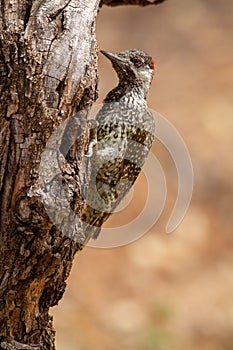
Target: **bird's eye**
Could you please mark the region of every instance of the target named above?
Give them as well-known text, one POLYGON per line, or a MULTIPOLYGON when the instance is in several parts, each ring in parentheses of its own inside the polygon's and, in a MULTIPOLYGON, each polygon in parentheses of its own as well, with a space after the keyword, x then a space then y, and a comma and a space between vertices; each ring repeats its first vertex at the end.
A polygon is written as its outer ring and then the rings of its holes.
POLYGON ((132 61, 135 67, 139 67, 143 64, 142 60, 138 59, 139 58, 135 58, 133 59, 132 60, 132 61))

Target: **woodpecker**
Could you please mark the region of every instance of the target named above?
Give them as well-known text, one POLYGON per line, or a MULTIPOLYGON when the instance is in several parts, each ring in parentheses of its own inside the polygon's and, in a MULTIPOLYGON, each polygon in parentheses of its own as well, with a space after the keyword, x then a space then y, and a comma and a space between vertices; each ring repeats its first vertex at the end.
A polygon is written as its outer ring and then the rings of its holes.
POLYGON ((90 238, 97 238, 103 224, 114 211, 133 185, 139 174, 148 154, 154 140, 154 119, 152 113, 148 107, 146 100, 154 74, 155 64, 153 60, 148 54, 141 50, 137 49, 131 49, 117 54, 101 50, 100 52, 110 60, 114 69, 118 76, 119 82, 117 86, 107 94, 102 107, 96 118, 97 123, 96 136, 96 140, 91 140, 88 151, 86 155, 90 159, 91 167, 91 174, 87 192, 84 197, 86 201, 84 207, 81 217, 85 238, 84 246, 90 238))

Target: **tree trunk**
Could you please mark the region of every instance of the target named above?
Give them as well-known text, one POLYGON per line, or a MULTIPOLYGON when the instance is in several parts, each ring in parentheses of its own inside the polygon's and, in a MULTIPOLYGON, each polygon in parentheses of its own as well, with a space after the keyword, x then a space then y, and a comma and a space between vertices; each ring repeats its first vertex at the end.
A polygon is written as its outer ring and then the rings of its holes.
MULTIPOLYGON (((39 196, 33 195, 33 189, 37 181, 42 151, 50 135, 62 121, 77 111, 92 104, 96 97, 96 57, 95 20, 99 0, 71 1, 17 1, 2 1, 1 14, 1 86, 0 107, 1 119, 0 150, 1 165, 0 170, 1 245, 0 324, 0 344, 3 349, 14 349, 26 348, 16 343, 36 345, 39 349, 54 349, 54 332, 48 312, 49 307, 57 304, 65 289, 65 281, 69 274, 74 256, 79 246, 77 239, 72 239, 60 233, 49 219, 39 196)), ((87 132, 77 151, 78 158, 82 159, 87 138, 87 132)), ((80 162, 80 173, 83 169, 80 162)))
MULTIPOLYGON (((0 207, 1 211, 0 222, 1 237, 0 256, 0 349, 54 349, 54 331, 51 318, 48 313, 50 307, 56 305, 63 295, 75 253, 80 249, 80 232, 75 230, 70 216, 55 226, 54 221, 49 218, 42 199, 50 185, 49 200, 54 201, 61 181, 65 183, 68 189, 66 193, 73 211, 77 217, 84 206, 81 188, 87 181, 86 165, 83 160, 89 137, 89 128, 86 119, 88 109, 96 99, 97 69, 97 52, 95 32, 95 20, 100 0, 21 0, 2 0, 0 12, 0 148, 0 207), (40 168, 42 153, 50 136, 62 122, 80 110, 84 111, 70 119, 66 127, 67 132, 69 126, 77 131, 81 136, 68 154, 61 170, 59 163, 59 150, 65 145, 58 140, 44 156, 44 167, 40 168), (49 178, 49 185, 44 183, 39 183, 39 171, 46 173, 49 178), (54 160, 61 173, 53 175, 54 165, 54 160)), ((51 217, 56 216, 57 210, 62 209, 62 203, 58 202, 51 217)), ((105 1, 109 5, 115 5, 117 1, 105 1)), ((140 3, 145 6, 145 0, 140 3)))

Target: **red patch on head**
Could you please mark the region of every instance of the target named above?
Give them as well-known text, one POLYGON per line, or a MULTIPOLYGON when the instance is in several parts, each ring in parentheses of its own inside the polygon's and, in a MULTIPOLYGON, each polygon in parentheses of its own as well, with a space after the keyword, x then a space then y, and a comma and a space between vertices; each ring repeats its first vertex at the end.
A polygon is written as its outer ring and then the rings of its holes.
POLYGON ((155 62, 152 58, 151 60, 151 66, 154 71, 155 68, 155 62))

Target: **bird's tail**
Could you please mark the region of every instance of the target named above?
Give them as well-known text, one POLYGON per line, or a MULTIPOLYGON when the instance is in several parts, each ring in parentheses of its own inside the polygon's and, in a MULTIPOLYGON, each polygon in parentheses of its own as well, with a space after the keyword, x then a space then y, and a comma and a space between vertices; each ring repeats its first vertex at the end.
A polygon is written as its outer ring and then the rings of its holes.
POLYGON ((100 233, 103 223, 108 219, 111 214, 112 213, 102 212, 95 209, 94 209, 88 205, 86 205, 81 216, 81 219, 83 228, 83 232, 85 236, 85 241, 84 245, 88 242, 90 238, 97 239, 100 233))

